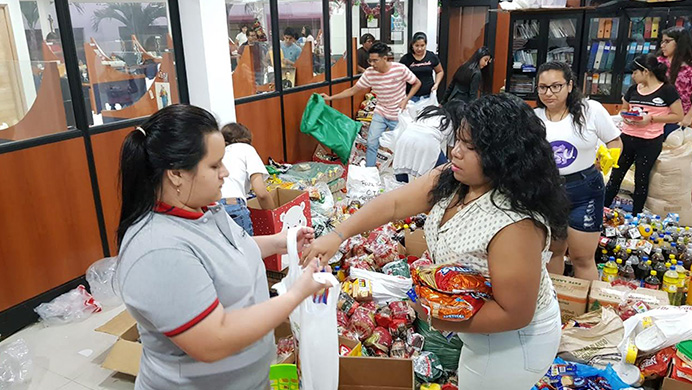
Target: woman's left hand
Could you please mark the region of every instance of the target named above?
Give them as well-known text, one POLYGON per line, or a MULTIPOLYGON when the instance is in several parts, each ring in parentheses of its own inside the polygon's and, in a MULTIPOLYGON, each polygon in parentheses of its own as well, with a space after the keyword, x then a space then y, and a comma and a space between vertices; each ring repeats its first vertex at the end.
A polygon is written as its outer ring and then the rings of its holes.
MULTIPOLYGON (((314 240, 314 229, 310 227, 300 227, 297 233, 297 249, 299 253, 309 246, 314 240)), ((286 244, 287 240, 287 230, 286 230, 276 235, 277 239, 278 251, 279 254, 287 254, 287 248, 286 244)))

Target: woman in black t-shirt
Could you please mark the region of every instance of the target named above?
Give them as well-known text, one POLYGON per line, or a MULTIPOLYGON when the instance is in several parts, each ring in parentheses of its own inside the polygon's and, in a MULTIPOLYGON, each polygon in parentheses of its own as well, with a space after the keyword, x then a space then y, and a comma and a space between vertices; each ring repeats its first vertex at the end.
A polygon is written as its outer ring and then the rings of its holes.
MULTIPOLYGON (((426 50, 427 44, 427 37, 425 33, 417 31, 414 35, 409 46, 409 51, 401 58, 400 63, 405 65, 415 74, 422 84, 415 96, 410 101, 416 102, 424 98, 428 98, 432 91, 436 91, 444 75, 444 71, 441 65, 439 58, 432 52, 426 50), (433 71, 436 76, 433 78, 433 71)), ((410 85, 407 85, 407 94, 410 90, 410 85)))

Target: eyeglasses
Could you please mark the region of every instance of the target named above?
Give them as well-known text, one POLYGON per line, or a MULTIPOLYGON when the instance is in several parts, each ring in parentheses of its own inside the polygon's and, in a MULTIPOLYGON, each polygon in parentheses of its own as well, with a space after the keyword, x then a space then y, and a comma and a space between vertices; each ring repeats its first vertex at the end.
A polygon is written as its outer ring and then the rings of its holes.
POLYGON ((370 64, 373 64, 378 63, 381 59, 382 58, 379 58, 375 59, 369 59, 366 61, 370 64))
POLYGON ((560 84, 553 84, 549 86, 541 85, 539 85, 536 89, 538 93, 542 95, 546 94, 549 89, 553 94, 556 94, 560 92, 567 83, 562 83, 560 84))
POLYGON ((665 38, 661 40, 661 45, 663 46, 675 41, 674 39, 670 38, 665 38))

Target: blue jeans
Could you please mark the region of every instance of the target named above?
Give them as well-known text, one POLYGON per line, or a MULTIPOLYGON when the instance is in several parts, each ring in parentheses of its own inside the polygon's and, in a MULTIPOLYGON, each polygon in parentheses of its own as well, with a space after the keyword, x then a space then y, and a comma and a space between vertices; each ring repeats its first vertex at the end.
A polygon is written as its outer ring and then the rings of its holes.
POLYGON ((566 182, 564 185, 571 204, 569 218, 569 227, 582 232, 600 232, 602 228, 603 218, 603 210, 605 198, 605 186, 602 174, 593 166, 586 170, 565 176, 566 182))
POLYGON ((394 120, 388 119, 377 113, 375 113, 372 118, 371 124, 369 130, 367 142, 366 163, 366 167, 375 167, 377 160, 377 154, 380 144, 380 137, 387 129, 390 131, 394 130, 398 124, 398 120, 394 120))
POLYGON ((424 99, 430 98, 430 95, 426 95, 424 96, 413 96, 410 100, 411 102, 416 103, 421 100, 424 99))
POLYGON ((225 199, 221 199, 219 203, 223 205, 225 210, 230 217, 242 228, 251 236, 254 236, 253 225, 250 217, 250 213, 245 200, 241 198, 236 198, 237 204, 227 204, 225 199))

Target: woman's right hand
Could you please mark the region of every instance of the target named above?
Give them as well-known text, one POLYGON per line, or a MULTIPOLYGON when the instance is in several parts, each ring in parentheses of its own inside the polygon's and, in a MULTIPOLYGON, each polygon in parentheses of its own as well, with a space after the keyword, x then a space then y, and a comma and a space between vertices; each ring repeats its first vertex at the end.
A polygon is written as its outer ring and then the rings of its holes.
MULTIPOLYGON (((312 261, 310 261, 304 269, 302 274, 289 291, 294 292, 300 298, 301 302, 305 299, 315 294, 324 289, 332 287, 331 284, 323 284, 314 280, 313 275, 321 268, 316 258, 312 261)), ((331 272, 331 270, 328 266, 326 272, 331 272)))
POLYGON ((330 101, 332 100, 331 96, 328 95, 324 93, 320 93, 320 96, 326 101, 330 101))
POLYGON ((309 260, 317 258, 323 266, 327 265, 329 260, 336 254, 342 242, 338 234, 332 232, 315 240, 303 253, 300 264, 305 265, 309 260))

